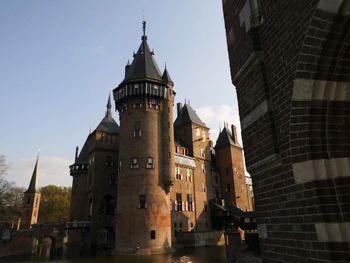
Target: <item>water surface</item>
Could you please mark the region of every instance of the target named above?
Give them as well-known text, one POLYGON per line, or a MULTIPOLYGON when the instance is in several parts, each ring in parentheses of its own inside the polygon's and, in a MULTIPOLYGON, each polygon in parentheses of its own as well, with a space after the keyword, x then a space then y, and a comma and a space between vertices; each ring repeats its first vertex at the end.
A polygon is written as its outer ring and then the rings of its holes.
POLYGON ((34 258, 21 258, 13 259, 6 261, 2 261, 0 258, 0 262, 12 262, 10 263, 18 262, 22 263, 25 262, 58 263, 227 263, 225 256, 225 247, 203 247, 201 248, 193 248, 179 249, 171 254, 146 255, 130 256, 102 256, 90 257, 68 258, 57 259, 53 260, 34 258))

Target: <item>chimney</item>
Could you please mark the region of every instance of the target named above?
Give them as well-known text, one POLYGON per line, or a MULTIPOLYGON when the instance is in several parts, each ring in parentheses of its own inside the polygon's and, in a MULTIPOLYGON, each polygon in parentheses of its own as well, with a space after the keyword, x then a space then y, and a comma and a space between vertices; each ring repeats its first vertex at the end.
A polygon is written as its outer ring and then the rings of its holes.
POLYGON ((183 104, 180 102, 178 103, 177 104, 177 116, 180 116, 181 115, 182 107, 183 109, 183 104))
POLYGON ((231 125, 232 138, 235 144, 238 144, 237 137, 237 133, 235 125, 231 125))
POLYGON ((76 148, 75 157, 75 163, 77 160, 79 148, 78 145, 76 148))

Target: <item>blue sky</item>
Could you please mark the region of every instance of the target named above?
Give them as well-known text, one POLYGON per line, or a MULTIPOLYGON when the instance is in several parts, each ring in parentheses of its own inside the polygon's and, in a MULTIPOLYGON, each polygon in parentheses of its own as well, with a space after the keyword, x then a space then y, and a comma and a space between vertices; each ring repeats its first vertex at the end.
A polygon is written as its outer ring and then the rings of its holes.
MULTIPOLYGON (((106 0, 35 0, 31 1, 19 0, 0 0, 0 124, 0 154, 5 154, 10 167, 7 178, 22 186, 28 185, 38 148, 41 148, 41 160, 40 181, 43 186, 49 183, 61 185, 71 185, 71 179, 69 175, 68 166, 73 160, 76 145, 82 146, 90 128, 94 129, 103 117, 108 93, 122 81, 126 62, 132 59, 133 50, 136 52, 141 40, 143 18, 147 21, 147 33, 150 47, 154 49, 159 67, 163 70, 165 63, 174 82, 177 94, 176 102, 187 100, 211 129, 212 140, 216 141, 219 124, 225 121, 239 126, 235 91, 230 78, 229 66, 221 1, 205 0, 130 0, 126 1, 106 0)), ((118 114, 114 112, 115 119, 119 122, 118 114)))

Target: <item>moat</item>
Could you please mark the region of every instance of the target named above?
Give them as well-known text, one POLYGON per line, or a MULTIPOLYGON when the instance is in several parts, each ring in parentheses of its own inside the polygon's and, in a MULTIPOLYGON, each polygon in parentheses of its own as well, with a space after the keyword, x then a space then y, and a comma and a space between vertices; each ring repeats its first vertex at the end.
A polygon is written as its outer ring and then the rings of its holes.
POLYGON ((225 249, 222 245, 221 247, 211 247, 193 248, 179 249, 171 254, 166 254, 135 256, 106 256, 86 257, 70 258, 64 257, 61 259, 33 258, 15 258, 7 259, 1 262, 7 262, 11 263, 18 262, 33 262, 66 263, 78 263, 82 262, 87 263, 96 263, 100 262, 107 263, 213 263, 211 262, 220 263, 227 263, 225 255, 225 249))

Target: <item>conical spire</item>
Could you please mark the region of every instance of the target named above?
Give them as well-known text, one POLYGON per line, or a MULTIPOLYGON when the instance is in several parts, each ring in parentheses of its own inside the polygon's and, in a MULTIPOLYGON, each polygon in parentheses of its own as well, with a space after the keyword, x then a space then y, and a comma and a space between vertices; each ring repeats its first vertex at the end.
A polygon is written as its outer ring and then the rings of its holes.
POLYGON ((163 73, 162 78, 163 81, 168 83, 168 82, 173 84, 173 82, 167 70, 167 69, 166 65, 163 73))
POLYGON ((106 117, 108 118, 112 118, 111 108, 112 108, 111 104, 111 100, 110 93, 109 94, 108 99, 106 107, 107 107, 106 113, 106 117))
POLYGON ((26 192, 24 193, 35 193, 39 192, 38 188, 37 187, 38 169, 38 166, 39 154, 38 154, 35 165, 34 169, 29 186, 26 192))
POLYGON ((131 64, 128 68, 125 78, 119 86, 125 86, 123 85, 130 82, 148 80, 162 82, 161 73, 157 64, 153 56, 154 52, 150 49, 147 42, 146 27, 146 23, 147 22, 143 21, 143 29, 142 42, 136 54, 134 54, 134 58, 131 64))

